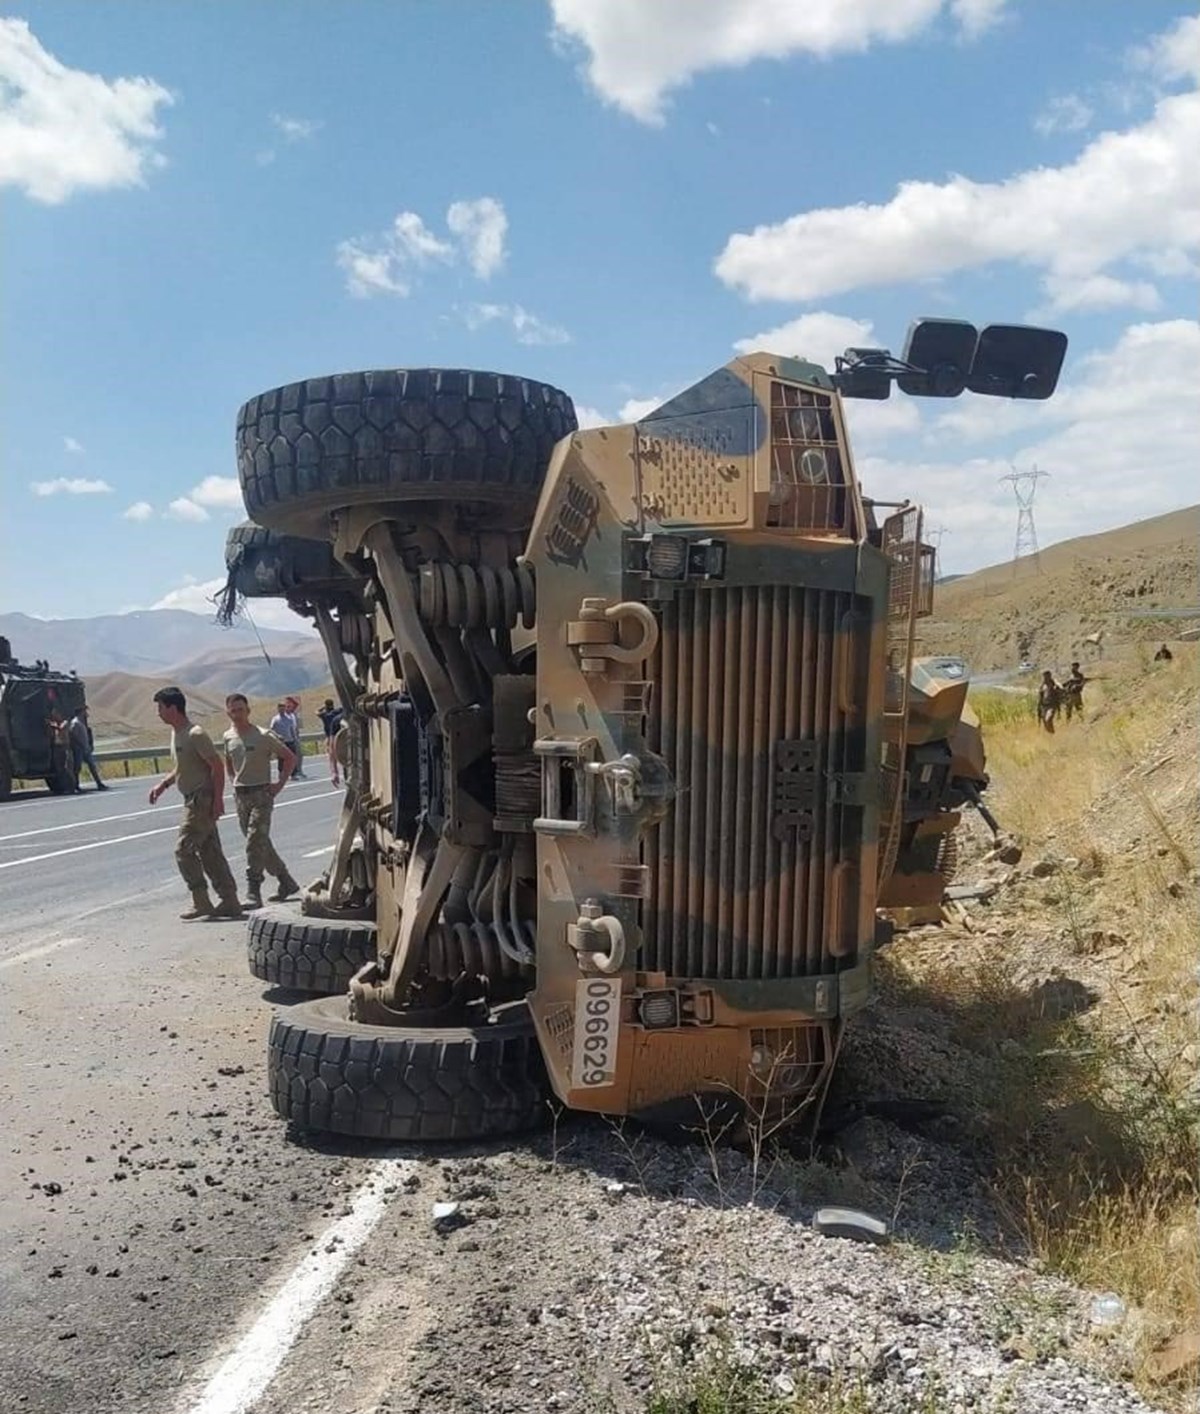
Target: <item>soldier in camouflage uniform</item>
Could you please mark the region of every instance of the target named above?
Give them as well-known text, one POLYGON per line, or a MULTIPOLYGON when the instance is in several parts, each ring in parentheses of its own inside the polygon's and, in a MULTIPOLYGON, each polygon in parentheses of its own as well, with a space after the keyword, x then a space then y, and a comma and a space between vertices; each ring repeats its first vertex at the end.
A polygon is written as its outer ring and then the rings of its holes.
POLYGON ((1083 689, 1088 680, 1082 672, 1080 663, 1076 661, 1071 663, 1071 672, 1062 685, 1062 698, 1066 721, 1070 721, 1077 712, 1082 718, 1083 706, 1083 689))
POLYGON ((264 731, 251 722, 248 699, 242 694, 230 694, 226 699, 226 710, 232 726, 224 733, 225 766, 234 780, 235 798, 239 824, 246 839, 247 887, 246 908, 259 908, 263 906, 262 887, 264 875, 268 873, 278 880, 278 888, 271 901, 283 901, 299 889, 269 837, 274 800, 292 776, 297 757, 273 732, 264 731), (279 760, 279 780, 271 782, 271 760, 279 760))
POLYGON ((240 918, 242 913, 232 872, 224 855, 217 826, 224 809, 225 767, 209 735, 186 716, 186 699, 178 686, 160 689, 154 696, 160 719, 172 728, 171 752, 173 771, 149 791, 149 804, 154 805, 167 789, 176 784, 184 798, 184 813, 175 852, 177 866, 192 895, 192 907, 181 914, 184 921, 205 918, 240 918), (206 875, 218 893, 219 902, 214 906, 208 891, 206 875))

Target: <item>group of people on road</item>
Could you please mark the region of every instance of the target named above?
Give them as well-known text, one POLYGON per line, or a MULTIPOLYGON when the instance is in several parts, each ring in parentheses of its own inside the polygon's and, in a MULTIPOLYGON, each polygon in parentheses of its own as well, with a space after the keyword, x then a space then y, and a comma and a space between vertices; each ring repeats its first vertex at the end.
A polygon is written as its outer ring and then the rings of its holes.
POLYGON ((68 721, 56 707, 51 709, 47 725, 55 753, 64 761, 70 761, 74 793, 82 793, 81 780, 84 766, 88 767, 97 791, 110 789, 102 778, 95 758, 94 733, 88 719, 87 705, 80 707, 68 721))
POLYGON ((263 907, 263 883, 268 874, 278 882, 270 901, 282 901, 297 893, 300 887, 273 845, 270 831, 275 800, 292 778, 306 779, 300 769, 299 705, 295 698, 280 703, 269 730, 254 725, 247 696, 238 692, 228 695, 224 704, 230 723, 219 750, 207 732, 188 717, 185 695, 177 686, 161 688, 153 695, 160 720, 171 728, 172 771, 148 792, 152 806, 174 785, 184 799, 184 812, 175 851, 177 866, 191 894, 191 906, 180 915, 185 920, 241 917, 245 911, 263 907), (220 841, 217 824, 225 812, 225 787, 231 780, 238 822, 246 842, 246 888, 241 898, 220 841))

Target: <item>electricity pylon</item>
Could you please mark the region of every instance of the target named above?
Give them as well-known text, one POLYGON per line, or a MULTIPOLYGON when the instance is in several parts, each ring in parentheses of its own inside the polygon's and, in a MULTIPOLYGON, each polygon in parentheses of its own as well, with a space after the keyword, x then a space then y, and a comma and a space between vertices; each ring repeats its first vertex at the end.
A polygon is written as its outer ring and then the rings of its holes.
POLYGON ((1017 501, 1018 515, 1013 560, 1013 575, 1017 575, 1020 559, 1027 557, 1032 560, 1035 573, 1040 574, 1040 560, 1033 509, 1038 481, 1047 478, 1051 474, 1038 468, 1035 464, 1031 470, 1020 472, 1014 468, 1009 474, 998 479, 1011 484, 1017 501))

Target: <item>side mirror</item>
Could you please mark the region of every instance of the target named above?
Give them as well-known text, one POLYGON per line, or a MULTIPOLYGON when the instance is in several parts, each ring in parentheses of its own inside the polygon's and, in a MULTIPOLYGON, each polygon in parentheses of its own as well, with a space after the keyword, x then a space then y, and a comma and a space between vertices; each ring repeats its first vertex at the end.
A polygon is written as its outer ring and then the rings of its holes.
POLYGON ((982 394, 1014 398, 1043 400, 1049 398, 1055 390, 1068 343, 1067 336, 1059 331, 1016 325, 990 325, 981 332, 967 384, 971 391, 982 394))
POLYGON ((966 321, 926 318, 915 321, 910 327, 901 357, 903 362, 914 366, 919 372, 898 374, 896 381, 901 390, 910 395, 930 397, 957 397, 966 389, 979 337, 976 327, 966 321))

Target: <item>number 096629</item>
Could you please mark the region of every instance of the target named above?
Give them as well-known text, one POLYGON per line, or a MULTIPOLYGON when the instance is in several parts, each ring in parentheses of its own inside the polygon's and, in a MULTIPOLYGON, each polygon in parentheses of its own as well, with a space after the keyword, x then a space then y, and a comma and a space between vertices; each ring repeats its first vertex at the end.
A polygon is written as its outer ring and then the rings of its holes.
POLYGON ((573 1086, 586 1088, 612 1085, 615 1080, 620 1024, 621 978, 593 977, 581 978, 577 983, 574 1027, 572 1081, 573 1086))

